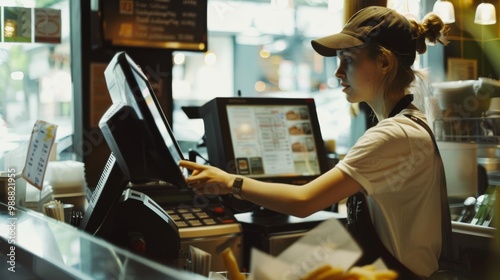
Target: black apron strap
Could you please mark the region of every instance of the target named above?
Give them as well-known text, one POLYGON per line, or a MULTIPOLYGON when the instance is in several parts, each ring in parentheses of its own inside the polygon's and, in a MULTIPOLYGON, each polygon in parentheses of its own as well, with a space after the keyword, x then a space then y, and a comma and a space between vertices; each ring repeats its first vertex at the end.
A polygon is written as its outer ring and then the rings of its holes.
POLYGON ((430 135, 435 147, 435 152, 439 159, 440 165, 441 177, 440 190, 441 206, 441 210, 442 240, 441 259, 453 259, 453 250, 452 229, 450 209, 449 204, 447 192, 447 187, 445 174, 444 167, 442 160, 434 135, 432 131, 426 123, 422 120, 412 115, 406 114, 404 115, 411 119, 419 124, 425 128, 430 135))

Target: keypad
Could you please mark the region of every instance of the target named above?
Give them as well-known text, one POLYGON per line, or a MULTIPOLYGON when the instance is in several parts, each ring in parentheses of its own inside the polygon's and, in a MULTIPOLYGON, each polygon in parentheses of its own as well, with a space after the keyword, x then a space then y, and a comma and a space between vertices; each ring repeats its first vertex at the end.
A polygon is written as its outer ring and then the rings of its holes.
POLYGON ((184 208, 174 208, 176 207, 165 208, 166 212, 176 224, 178 228, 206 226, 221 224, 225 224, 232 223, 236 222, 234 216, 226 210, 224 206, 218 205, 214 205, 203 208, 199 208, 195 207, 191 208, 188 207, 184 208))

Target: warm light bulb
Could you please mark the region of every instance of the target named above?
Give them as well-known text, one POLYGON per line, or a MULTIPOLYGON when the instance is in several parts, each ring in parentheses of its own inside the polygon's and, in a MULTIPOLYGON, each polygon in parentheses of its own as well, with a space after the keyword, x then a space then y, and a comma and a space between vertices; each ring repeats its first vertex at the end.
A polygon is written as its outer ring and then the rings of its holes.
POLYGON ((173 58, 174 64, 179 65, 184 64, 185 60, 185 55, 182 53, 178 53, 174 55, 174 60, 173 58))
POLYGON ((204 61, 206 65, 215 65, 217 58, 215 53, 209 51, 207 52, 206 52, 204 57, 204 61))
POLYGON ((476 10, 474 23, 478 24, 483 25, 491 25, 496 23, 496 11, 494 5, 489 3, 482 3, 480 4, 479 4, 476 10))
POLYGON ((433 13, 437 14, 443 21, 446 24, 450 24, 455 22, 455 16, 453 4, 449 1, 445 1, 439 0, 437 1, 436 1, 433 7, 433 13))

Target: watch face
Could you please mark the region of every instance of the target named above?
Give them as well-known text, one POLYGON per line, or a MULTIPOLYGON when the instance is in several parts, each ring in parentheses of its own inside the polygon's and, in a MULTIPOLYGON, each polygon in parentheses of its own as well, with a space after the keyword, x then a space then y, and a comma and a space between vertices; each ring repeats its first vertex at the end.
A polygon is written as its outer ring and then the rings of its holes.
POLYGON ((237 177, 234 181, 234 182, 232 186, 232 195, 237 198, 240 199, 242 199, 240 195, 242 188, 243 179, 239 177, 237 177))

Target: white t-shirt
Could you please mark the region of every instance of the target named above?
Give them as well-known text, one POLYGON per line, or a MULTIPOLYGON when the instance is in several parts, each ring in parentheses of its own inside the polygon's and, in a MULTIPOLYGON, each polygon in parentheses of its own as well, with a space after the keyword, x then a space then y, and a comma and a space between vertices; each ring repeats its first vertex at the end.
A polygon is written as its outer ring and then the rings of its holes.
POLYGON ((362 185, 367 195, 367 202, 373 223, 383 243, 392 254, 406 266, 415 273, 424 276, 428 276, 438 269, 438 262, 441 246, 440 182, 441 174, 439 166, 440 162, 435 153, 435 147, 427 131, 419 124, 402 114, 411 114, 425 121, 425 115, 420 111, 406 109, 394 117, 382 120, 375 126, 367 130, 345 157, 335 166, 362 185))

